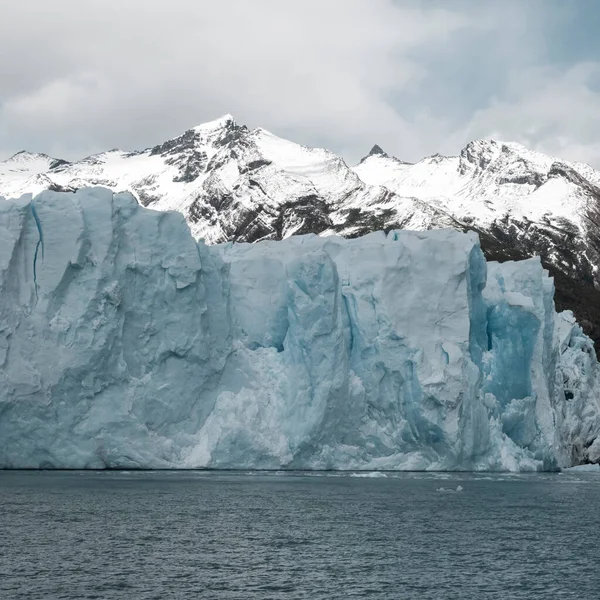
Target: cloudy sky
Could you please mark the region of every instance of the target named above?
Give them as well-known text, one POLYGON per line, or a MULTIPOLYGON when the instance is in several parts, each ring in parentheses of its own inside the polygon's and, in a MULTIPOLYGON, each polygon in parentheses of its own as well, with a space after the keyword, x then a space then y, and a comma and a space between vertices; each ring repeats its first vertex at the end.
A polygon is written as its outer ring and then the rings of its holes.
POLYGON ((566 159, 586 161, 600 169, 600 0, 250 0, 24 0, 3 3, 0 24, 0 159, 24 148, 70 159, 111 148, 140 149, 168 139, 193 126, 227 113, 250 127, 260 126, 306 145, 325 146, 355 163, 375 143, 404 160, 416 160, 431 153, 455 153, 470 140, 483 136, 515 141, 566 159))

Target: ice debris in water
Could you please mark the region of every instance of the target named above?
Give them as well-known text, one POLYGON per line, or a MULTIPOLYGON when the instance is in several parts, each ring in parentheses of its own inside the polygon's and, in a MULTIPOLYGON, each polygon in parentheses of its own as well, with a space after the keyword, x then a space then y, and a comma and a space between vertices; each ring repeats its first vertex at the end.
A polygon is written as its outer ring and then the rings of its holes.
POLYGON ((463 491, 463 487, 459 485, 458 485, 456 489, 448 488, 441 487, 436 489, 437 492, 454 493, 461 492, 463 491))
POLYGON ((0 204, 0 467, 322 469, 369 470, 550 470, 600 459, 598 367, 593 345, 569 313, 555 314, 552 281, 538 259, 487 265, 475 234, 452 231, 374 233, 358 239, 298 235, 277 243, 205 245, 194 241, 181 214, 143 209, 130 194, 89 187, 72 193, 42 192, 33 203, 30 195, 0 204), (36 260, 43 230, 44 260, 36 260))
POLYGON ((563 469, 563 472, 572 473, 589 473, 600 474, 600 464, 585 464, 563 469))

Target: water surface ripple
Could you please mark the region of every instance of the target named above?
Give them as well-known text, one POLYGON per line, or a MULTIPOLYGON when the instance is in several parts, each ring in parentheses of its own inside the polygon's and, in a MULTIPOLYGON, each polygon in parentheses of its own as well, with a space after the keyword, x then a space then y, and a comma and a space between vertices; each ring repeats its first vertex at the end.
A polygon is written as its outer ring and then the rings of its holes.
POLYGON ((155 600, 205 598, 257 600, 278 599, 488 599, 575 599, 600 597, 600 476, 591 474, 497 475, 390 474, 386 477, 352 477, 346 474, 175 472, 0 472, 0 597, 4 600, 102 599, 155 600), (461 485, 463 492, 437 491, 461 485))

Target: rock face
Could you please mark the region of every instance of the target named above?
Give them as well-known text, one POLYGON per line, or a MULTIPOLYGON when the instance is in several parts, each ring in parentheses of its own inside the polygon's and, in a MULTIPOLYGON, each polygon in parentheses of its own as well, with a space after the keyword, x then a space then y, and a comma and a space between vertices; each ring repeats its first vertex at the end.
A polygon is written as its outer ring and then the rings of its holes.
POLYGON ((358 239, 298 235, 285 240, 208 246, 193 239, 181 213, 146 210, 131 195, 94 187, 73 193, 46 192, 0 203, 0 467, 132 468, 193 467, 383 469, 551 469, 600 459, 600 420, 598 368, 592 344, 569 313, 555 315, 552 283, 538 259, 487 265, 475 234, 452 231, 374 233, 358 239))
POLYGON ((25 151, 0 164, 0 195, 14 197, 47 189, 65 191, 100 185, 116 191, 131 191, 142 205, 159 210, 179 210, 185 217, 194 236, 210 244, 228 241, 274 240, 305 233, 333 234, 354 238, 376 230, 408 229, 417 230, 451 227, 461 231, 474 230, 480 235, 482 250, 488 259, 505 261, 538 255, 555 280, 557 307, 573 310, 589 336, 600 341, 600 203, 600 173, 583 164, 567 163, 514 144, 480 140, 468 144, 457 157, 431 156, 411 165, 388 155, 377 144, 358 166, 350 169, 341 158, 325 150, 307 148, 277 137, 262 129, 249 130, 228 116, 191 129, 176 138, 140 152, 110 151, 72 163, 25 151))

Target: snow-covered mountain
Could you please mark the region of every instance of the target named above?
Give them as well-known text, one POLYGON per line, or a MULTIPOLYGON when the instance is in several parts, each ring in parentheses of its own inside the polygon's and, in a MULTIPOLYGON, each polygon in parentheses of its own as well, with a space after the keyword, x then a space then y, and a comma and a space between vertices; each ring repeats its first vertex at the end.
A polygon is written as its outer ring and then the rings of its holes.
POLYGON ((448 227, 479 232, 484 253, 493 260, 517 259, 538 254, 555 279, 557 308, 572 308, 588 333, 600 341, 600 173, 586 165, 561 161, 514 144, 482 139, 469 143, 458 156, 430 156, 412 165, 390 156, 377 146, 353 169, 339 157, 324 149, 307 148, 260 129, 251 130, 227 116, 191 129, 180 136, 149 149, 135 152, 110 151, 70 163, 43 155, 22 152, 0 163, 0 195, 14 197, 43 190, 68 191, 99 184, 117 191, 131 191, 142 205, 159 210, 176 209, 184 214, 194 236, 210 243, 285 238, 291 235, 310 232, 355 237, 374 230, 407 229, 421 230, 448 227))

